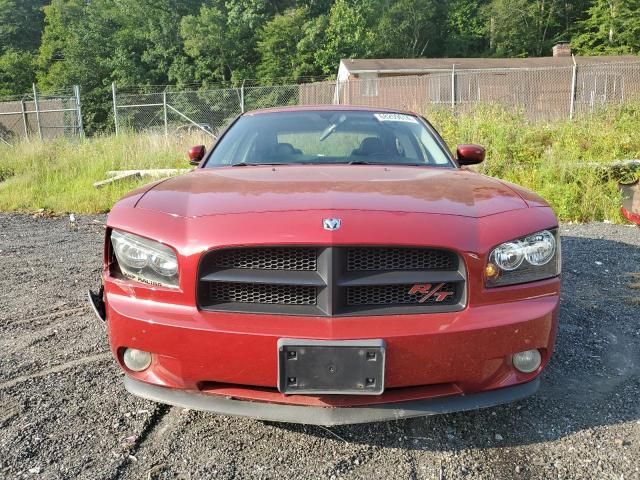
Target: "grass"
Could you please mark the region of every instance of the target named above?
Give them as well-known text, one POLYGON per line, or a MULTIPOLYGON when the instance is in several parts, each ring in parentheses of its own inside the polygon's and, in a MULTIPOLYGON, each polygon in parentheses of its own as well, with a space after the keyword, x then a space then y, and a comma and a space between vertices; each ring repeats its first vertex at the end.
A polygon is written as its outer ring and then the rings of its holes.
POLYGON ((107 170, 167 168, 189 168, 186 151, 193 144, 202 143, 203 139, 196 138, 180 139, 146 135, 124 135, 89 139, 67 140, 63 139, 45 143, 36 141, 20 143, 14 147, 0 147, 0 211, 13 211, 32 212, 41 209, 56 213, 66 212, 85 213, 107 212, 120 197, 132 189, 152 180, 148 178, 114 183, 97 190, 92 186, 94 182, 105 179, 107 170))
POLYGON ((551 122, 528 122, 521 116, 495 108, 479 109, 468 115, 453 115, 446 111, 435 111, 428 116, 452 148, 457 143, 477 143, 487 147, 487 160, 477 169, 481 172, 521 185, 540 194, 551 204, 562 221, 603 221, 624 222, 620 213, 621 198, 616 182, 634 177, 638 174, 631 171, 610 170, 605 166, 615 160, 640 159, 640 103, 600 112, 572 122, 567 120, 551 122))
MULTIPOLYGON (((453 115, 446 110, 432 111, 427 115, 452 148, 458 143, 477 143, 487 146, 487 161, 477 168, 483 173, 516 183, 537 192, 551 203, 562 221, 622 221, 619 211, 620 199, 615 176, 607 174, 607 170, 583 167, 585 162, 605 165, 613 160, 640 158, 640 105, 626 105, 574 121, 528 122, 521 116, 495 108, 480 108, 468 114, 453 115)), ((129 190, 149 181, 149 179, 116 183, 99 190, 92 187, 93 182, 104 179, 108 170, 154 168, 183 168, 187 166, 186 151, 189 146, 203 142, 201 138, 166 139, 162 136, 134 134, 83 140, 61 140, 44 144, 36 141, 22 143, 12 147, 0 145, 0 211, 33 212, 42 209, 53 212, 95 213, 108 211, 115 201, 129 190)))

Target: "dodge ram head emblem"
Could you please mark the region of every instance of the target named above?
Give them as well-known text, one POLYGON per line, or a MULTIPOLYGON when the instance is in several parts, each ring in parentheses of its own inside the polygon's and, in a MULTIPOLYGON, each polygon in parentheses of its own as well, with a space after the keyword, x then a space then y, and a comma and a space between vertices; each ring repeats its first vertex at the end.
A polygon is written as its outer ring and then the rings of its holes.
POLYGON ((325 218, 327 219, 323 219, 323 225, 324 229, 330 231, 334 231, 340 229, 341 225, 341 219, 337 218, 325 218))
POLYGON ((435 296, 434 301, 436 302, 440 302, 444 301, 447 297, 454 295, 454 292, 450 291, 440 291, 446 283, 440 283, 434 286, 431 284, 416 284, 412 286, 408 293, 411 295, 415 295, 419 294, 422 295, 418 300, 419 303, 424 303, 429 299, 435 296))

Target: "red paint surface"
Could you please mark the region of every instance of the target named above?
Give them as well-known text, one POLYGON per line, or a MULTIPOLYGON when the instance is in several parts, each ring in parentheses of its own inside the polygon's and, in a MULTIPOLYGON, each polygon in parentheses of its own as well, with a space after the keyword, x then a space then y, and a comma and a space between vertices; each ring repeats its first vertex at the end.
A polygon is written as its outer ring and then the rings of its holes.
POLYGON ((486 152, 484 148, 478 145, 472 144, 463 144, 457 146, 456 153, 459 164, 469 165, 476 164, 483 162, 485 158, 486 152))
POLYGON ((625 218, 631 222, 635 223, 639 225, 640 225, 640 215, 633 213, 626 209, 627 208, 621 207, 621 212, 625 218))
POLYGON ((199 145, 197 146, 191 147, 188 152, 188 156, 191 161, 196 163, 201 161, 205 155, 206 151, 205 147, 203 145, 199 145))
POLYGON ((557 325, 560 279, 489 289, 484 287, 483 270, 489 253, 497 244, 558 225, 553 211, 538 196, 519 187, 458 168, 398 167, 355 165, 217 168, 203 169, 135 191, 118 203, 109 215, 108 226, 141 235, 171 245, 178 254, 180 270, 179 290, 159 288, 111 277, 105 256, 104 278, 109 336, 113 353, 122 367, 121 351, 128 346, 153 352, 153 365, 143 373, 126 372, 139 380, 169 387, 203 391, 210 394, 279 403, 310 405, 359 405, 483 391, 529 381, 542 371, 553 350, 557 325), (264 245, 383 245, 441 247, 459 252, 468 272, 468 303, 463 311, 447 313, 349 317, 315 317, 199 311, 194 300, 198 260, 205 251, 220 247, 264 245), (380 396, 284 396, 277 392, 277 340, 282 337, 312 339, 384 339, 387 345, 385 393, 380 396), (532 374, 517 373, 510 364, 511 353, 534 348, 542 349, 544 366, 532 374), (343 227, 335 232, 322 229, 322 218, 341 217, 343 227))
POLYGON ((451 168, 396 166, 337 165, 294 165, 290 166, 269 166, 202 168, 163 182, 148 192, 138 203, 138 208, 185 217, 197 217, 214 215, 320 210, 349 210, 456 215, 476 218, 526 207, 526 203, 521 196, 502 182, 467 170, 451 168))

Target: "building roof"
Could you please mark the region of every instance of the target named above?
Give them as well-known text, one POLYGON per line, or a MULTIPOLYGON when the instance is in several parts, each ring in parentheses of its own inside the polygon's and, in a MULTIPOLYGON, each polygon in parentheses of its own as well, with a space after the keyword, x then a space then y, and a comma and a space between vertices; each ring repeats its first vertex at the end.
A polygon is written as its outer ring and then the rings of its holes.
MULTIPOLYGON (((341 67, 352 73, 418 73, 452 69, 455 64, 455 69, 499 69, 522 68, 560 67, 573 65, 573 58, 569 56, 559 57, 547 57, 509 58, 426 58, 404 59, 341 59, 341 67)), ((575 60, 578 65, 617 63, 640 62, 640 56, 627 55, 625 56, 576 56, 575 60)))

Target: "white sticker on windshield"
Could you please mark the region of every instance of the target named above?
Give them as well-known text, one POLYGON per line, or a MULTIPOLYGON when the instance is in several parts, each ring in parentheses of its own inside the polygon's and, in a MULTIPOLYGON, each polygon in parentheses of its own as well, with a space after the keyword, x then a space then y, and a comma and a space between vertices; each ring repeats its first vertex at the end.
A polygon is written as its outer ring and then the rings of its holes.
POLYGON ((383 122, 381 121, 399 122, 418 123, 417 119, 413 116, 404 114, 390 113, 376 113, 374 115, 377 120, 383 122))

